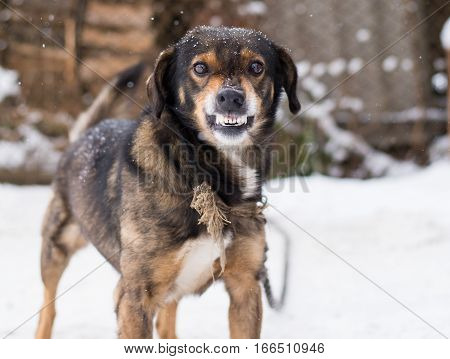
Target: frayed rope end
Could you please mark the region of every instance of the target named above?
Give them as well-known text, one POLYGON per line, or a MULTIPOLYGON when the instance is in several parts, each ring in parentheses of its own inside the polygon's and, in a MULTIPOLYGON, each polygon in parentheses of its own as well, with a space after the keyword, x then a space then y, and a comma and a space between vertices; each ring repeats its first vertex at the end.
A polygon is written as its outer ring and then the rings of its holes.
POLYGON ((223 274, 226 263, 225 246, 223 232, 224 226, 230 223, 225 213, 226 209, 219 206, 216 200, 215 194, 212 189, 207 183, 204 182, 194 188, 193 198, 190 207, 196 210, 200 216, 198 223, 206 226, 207 231, 212 237, 218 246, 219 247, 221 272, 219 276, 223 274))

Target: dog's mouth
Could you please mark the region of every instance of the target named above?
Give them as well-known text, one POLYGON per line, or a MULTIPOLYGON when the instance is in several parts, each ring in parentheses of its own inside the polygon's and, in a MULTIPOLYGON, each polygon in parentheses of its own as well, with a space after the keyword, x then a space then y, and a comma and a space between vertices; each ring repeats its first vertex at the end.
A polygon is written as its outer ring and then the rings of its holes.
POLYGON ((231 135, 235 135, 239 134, 247 129, 252 126, 254 120, 254 116, 230 114, 225 115, 216 113, 212 115, 207 115, 207 120, 209 125, 213 131, 218 131, 224 134, 231 135))

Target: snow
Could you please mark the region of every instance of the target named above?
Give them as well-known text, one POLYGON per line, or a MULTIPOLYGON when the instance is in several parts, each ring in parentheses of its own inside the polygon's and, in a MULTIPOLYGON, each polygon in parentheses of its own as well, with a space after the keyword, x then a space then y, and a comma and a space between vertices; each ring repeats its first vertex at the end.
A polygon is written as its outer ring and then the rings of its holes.
POLYGON ((320 77, 324 75, 325 74, 327 70, 327 66, 325 63, 321 62, 320 62, 313 65, 311 71, 312 75, 316 77, 320 77))
POLYGON ((391 72, 395 70, 397 68, 398 64, 398 59, 396 56, 390 55, 383 60, 382 65, 383 70, 387 72, 391 72))
POLYGON ((360 70, 363 66, 364 63, 363 62, 362 58, 356 57, 357 58, 353 58, 348 62, 348 66, 347 69, 349 74, 354 74, 360 70))
POLYGON ((337 58, 330 62, 328 66, 328 72, 331 76, 336 77, 340 75, 344 72, 346 67, 346 63, 345 59, 341 58, 337 58))
POLYGON ((370 30, 365 28, 362 28, 358 30, 355 35, 358 42, 363 43, 364 43, 370 40, 371 36, 371 34, 370 30))
POLYGON ((433 89, 437 92, 442 94, 446 93, 447 88, 448 84, 448 79, 446 74, 442 72, 438 72, 433 75, 431 79, 433 89))
POLYGON ((440 39, 441 37, 441 42, 442 46, 445 50, 450 51, 450 16, 445 23, 441 32, 440 39))
POLYGON ((248 3, 239 7, 238 11, 241 16, 250 15, 263 15, 267 13, 267 5, 262 1, 252 1, 248 3))
POLYGON ((18 78, 19 76, 17 71, 7 69, 0 67, 0 102, 4 100, 7 96, 16 96, 20 94, 20 88, 18 82, 18 78))
POLYGON ((429 150, 430 161, 432 162, 436 162, 443 159, 444 158, 450 159, 450 137, 446 134, 435 139, 432 143, 429 150))
POLYGON ((342 96, 339 101, 339 107, 342 109, 348 109, 354 112, 360 112, 363 110, 364 106, 363 101, 359 98, 347 96, 342 96))
POLYGON ((19 134, 24 138, 24 141, 16 142, 4 141, 0 141, 0 168, 15 169, 22 167, 39 166, 45 173, 52 173, 55 171, 60 155, 54 148, 53 144, 44 136, 38 131, 31 126, 27 125, 21 125, 18 129, 19 134))
MULTIPOLYGON (((340 128, 336 123, 333 116, 333 112, 336 108, 335 100, 328 99, 319 103, 315 103, 309 107, 303 112, 306 118, 315 122, 320 129, 327 137, 328 141, 324 149, 331 159, 336 162, 340 162, 347 157, 347 154, 354 153, 361 157, 363 161, 358 169, 359 173, 354 174, 358 177, 364 177, 368 175, 375 177, 383 176, 387 174, 402 174, 410 172, 416 168, 415 164, 408 162, 400 162, 389 155, 372 147, 360 137, 354 133, 340 128)), ((338 175, 336 171, 333 175, 338 175)))
MULTIPOLYGON (((450 288, 447 284, 450 273, 450 225, 448 204, 450 200, 450 162, 441 161, 428 168, 408 175, 369 180, 337 179, 317 175, 307 178, 291 178, 269 182, 265 188, 271 205, 268 210, 269 273, 277 294, 280 286, 282 247, 278 233, 272 229, 274 221, 291 235, 291 269, 286 306, 280 313, 265 307, 262 335, 266 338, 438 338, 438 334, 336 256, 341 257, 443 333, 450 336, 450 288), (330 249, 326 248, 287 220, 280 211, 330 249)), ((49 187, 0 185, 0 265, 2 294, 0 300, 0 333, 2 337, 38 310, 42 294, 39 272, 40 223, 50 194, 49 187)), ((117 275, 106 263, 58 300, 55 338, 115 338, 116 328, 112 297, 117 275)), ((227 297, 222 284, 217 283, 201 297, 186 297, 180 304, 177 334, 183 338, 227 338, 227 297)), ((91 246, 75 255, 62 279, 60 293, 101 263, 103 259, 91 246)), ((9 337, 14 338, 32 337, 38 319, 34 318, 9 337)))
POLYGON ((303 87, 306 91, 310 92, 314 99, 319 99, 325 96, 327 92, 327 88, 325 84, 317 80, 315 77, 311 76, 306 76, 301 82, 301 83, 303 87))
POLYGON ((296 65, 298 76, 299 77, 301 78, 307 75, 310 70, 311 66, 310 62, 305 60, 304 61, 298 62, 296 65))
POLYGON ((416 106, 401 111, 391 112, 385 112, 385 116, 379 120, 385 122, 403 122, 422 121, 424 118, 428 121, 435 121, 439 122, 447 120, 447 112, 445 109, 439 108, 434 107, 426 108, 416 106))

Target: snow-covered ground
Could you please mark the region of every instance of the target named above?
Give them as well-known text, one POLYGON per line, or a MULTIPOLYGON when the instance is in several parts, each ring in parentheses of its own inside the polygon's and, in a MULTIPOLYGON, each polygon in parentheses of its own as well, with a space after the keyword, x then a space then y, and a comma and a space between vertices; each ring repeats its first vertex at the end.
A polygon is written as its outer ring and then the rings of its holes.
MULTIPOLYGON (((271 221, 276 221, 292 235, 291 272, 286 307, 279 313, 266 308, 263 324, 263 338, 439 338, 437 333, 351 267, 356 268, 409 308, 446 335, 450 334, 450 162, 442 162, 409 175, 371 180, 344 180, 315 176, 305 179, 309 193, 298 179, 272 182, 269 190, 269 202, 351 265, 346 264, 270 207, 266 212, 271 221)), ((50 192, 49 187, 23 187, 0 185, 0 336, 4 336, 37 311, 41 302, 42 289, 39 274, 39 226, 50 192)), ((115 338, 112 292, 117 276, 108 265, 104 265, 57 301, 56 338, 115 338)), ((227 336, 227 298, 222 284, 218 283, 201 296, 182 299, 179 312, 178 335, 184 338, 219 338, 227 336)), ((66 289, 104 260, 90 247, 75 256, 63 278, 60 290, 66 289)), ((282 250, 278 234, 269 228, 269 267, 276 290, 279 284, 280 262, 282 250)), ((10 336, 10 338, 32 337, 37 322, 36 316, 10 336)))

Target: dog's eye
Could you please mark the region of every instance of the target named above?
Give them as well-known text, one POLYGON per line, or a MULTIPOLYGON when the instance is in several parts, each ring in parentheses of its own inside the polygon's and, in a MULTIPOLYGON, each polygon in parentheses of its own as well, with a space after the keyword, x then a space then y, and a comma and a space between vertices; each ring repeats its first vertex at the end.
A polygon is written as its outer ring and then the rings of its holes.
POLYGON ((263 70, 263 64, 259 62, 255 61, 256 62, 251 63, 249 67, 249 70, 252 74, 257 75, 261 74, 263 70))
POLYGON ((195 63, 193 67, 195 73, 199 75, 204 75, 208 72, 208 68, 206 64, 205 63, 197 62, 199 63, 195 63))

